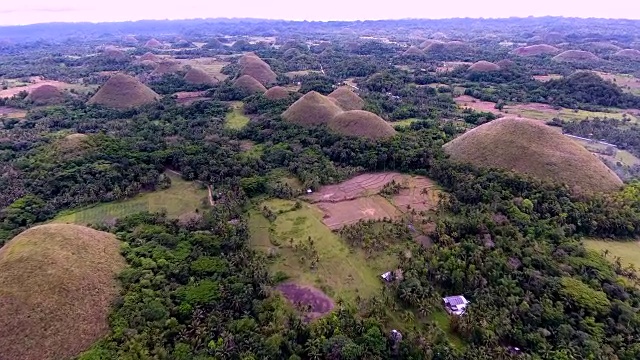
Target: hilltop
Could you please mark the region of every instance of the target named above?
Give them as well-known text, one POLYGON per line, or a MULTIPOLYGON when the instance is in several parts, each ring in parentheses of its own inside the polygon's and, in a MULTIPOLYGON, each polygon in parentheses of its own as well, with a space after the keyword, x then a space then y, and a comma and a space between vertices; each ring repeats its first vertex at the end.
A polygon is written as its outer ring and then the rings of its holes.
POLYGON ((353 110, 362 110, 364 106, 364 100, 352 91, 346 87, 340 87, 328 95, 329 98, 334 99, 341 108, 346 111, 353 110))
POLYGON ((608 192, 618 189, 622 184, 621 180, 594 155, 572 140, 539 121, 515 118, 502 118, 477 127, 458 137, 444 146, 445 151, 456 161, 469 163, 480 167, 499 168, 526 174, 544 180, 568 185, 572 190, 591 192, 608 192))
POLYGON ((338 114, 343 111, 336 103, 334 100, 322 95, 316 91, 311 91, 299 99, 288 108, 281 116, 286 120, 304 126, 311 126, 323 124, 326 124, 338 114))
POLYGON ((51 224, 34 227, 18 235, 0 249, 0 353, 2 358, 22 360, 63 359, 75 357, 108 332, 107 316, 111 304, 118 295, 116 276, 125 265, 119 251, 119 244, 114 235, 81 226, 64 224, 51 224))
POLYGON ((333 117, 328 123, 328 127, 332 130, 340 134, 349 136, 362 137, 372 139, 380 139, 394 136, 396 132, 393 127, 377 115, 370 112, 359 110, 353 110, 340 113, 333 117))
POLYGON ((110 78, 96 93, 88 102, 90 104, 96 104, 108 107, 120 109, 135 107, 154 102, 161 97, 148 87, 136 79, 128 75, 121 73, 117 73, 110 78))

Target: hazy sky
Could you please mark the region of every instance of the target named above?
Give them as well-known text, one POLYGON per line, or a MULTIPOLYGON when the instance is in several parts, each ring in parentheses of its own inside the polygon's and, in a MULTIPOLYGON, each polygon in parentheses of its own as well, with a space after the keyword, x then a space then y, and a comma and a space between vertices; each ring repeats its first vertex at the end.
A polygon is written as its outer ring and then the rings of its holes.
POLYGON ((175 1, 165 0, 108 0, 104 1, 84 0, 0 0, 0 25, 9 25, 59 21, 89 21, 94 22, 151 19, 176 19, 226 17, 244 17, 301 20, 356 20, 379 19, 420 18, 483 17, 537 16, 554 15, 563 16, 640 19, 640 0, 536 0, 530 1, 508 0, 368 0, 321 0, 316 2, 307 0, 179 0, 175 1))

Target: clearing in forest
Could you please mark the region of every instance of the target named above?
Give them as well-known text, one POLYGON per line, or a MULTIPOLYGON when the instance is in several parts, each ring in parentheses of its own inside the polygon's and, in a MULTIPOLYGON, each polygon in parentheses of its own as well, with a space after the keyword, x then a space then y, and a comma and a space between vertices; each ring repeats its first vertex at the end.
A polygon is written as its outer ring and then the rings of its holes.
POLYGON ((238 130, 242 129, 249 123, 250 119, 244 115, 244 104, 241 102, 233 102, 231 106, 232 110, 226 115, 225 127, 229 129, 238 130))
POLYGON ((175 218, 194 211, 204 209, 208 194, 206 189, 202 188, 195 182, 185 181, 177 175, 170 173, 165 174, 171 178, 171 187, 167 189, 144 193, 138 195, 130 199, 107 203, 103 203, 83 209, 63 213, 56 217, 52 222, 61 223, 92 224, 104 223, 133 214, 144 211, 155 212, 165 209, 168 217, 175 218))
POLYGON ((616 257, 620 258, 622 266, 626 267, 631 264, 637 269, 640 270, 640 242, 636 241, 609 241, 601 239, 584 239, 583 242, 587 248, 600 252, 608 251, 607 259, 613 262, 616 257))
POLYGON ((304 203, 297 209, 294 201, 272 199, 259 204, 256 209, 250 211, 249 223, 252 246, 262 250, 275 259, 271 269, 274 274, 282 273, 287 275, 290 281, 303 286, 314 286, 335 299, 339 298, 354 299, 356 295, 367 297, 376 293, 382 286, 378 276, 384 270, 370 263, 362 252, 350 248, 322 222, 323 213, 313 205, 304 203), (277 216, 270 222, 261 211, 266 207, 277 216))
POLYGON ((433 210, 437 206, 440 192, 434 182, 425 177, 390 172, 362 174, 338 184, 324 186, 315 193, 305 198, 314 203, 325 213, 323 221, 330 229, 337 230, 346 225, 354 224, 361 220, 370 220, 395 219, 412 210, 421 211, 433 210), (379 195, 386 186, 390 186, 394 181, 400 189, 386 197, 379 195))
POLYGON ((640 97, 640 79, 639 79, 632 75, 626 74, 615 74, 603 72, 596 71, 595 73, 605 80, 613 82, 617 85, 624 91, 640 97))

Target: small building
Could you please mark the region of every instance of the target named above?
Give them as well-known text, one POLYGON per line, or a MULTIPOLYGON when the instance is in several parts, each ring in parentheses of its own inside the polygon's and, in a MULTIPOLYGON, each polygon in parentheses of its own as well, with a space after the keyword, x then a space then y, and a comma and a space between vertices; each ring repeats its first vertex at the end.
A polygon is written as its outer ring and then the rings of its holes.
POLYGON ((313 192, 313 190, 311 189, 307 189, 306 192, 308 194, 312 194, 313 192))
POLYGON ((469 303, 467 299, 461 295, 456 296, 451 296, 443 298, 443 302, 445 307, 445 310, 449 313, 455 315, 460 316, 464 314, 469 303))
POLYGON ((392 272, 391 271, 387 271, 389 272, 386 272, 381 275, 380 275, 383 280, 387 282, 389 282, 393 281, 394 277, 392 272))

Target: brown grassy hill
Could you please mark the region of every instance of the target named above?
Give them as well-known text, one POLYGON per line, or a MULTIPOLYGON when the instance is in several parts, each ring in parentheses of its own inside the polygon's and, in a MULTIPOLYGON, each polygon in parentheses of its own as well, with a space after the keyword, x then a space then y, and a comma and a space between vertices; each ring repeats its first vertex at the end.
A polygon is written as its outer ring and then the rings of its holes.
POLYGON ((499 71, 501 67, 494 63, 486 61, 478 61, 469 67, 468 71, 473 72, 488 72, 499 71))
POLYGON ((640 60, 640 51, 635 49, 625 49, 617 52, 613 55, 614 57, 632 60, 640 60))
POLYGON ((152 38, 145 43, 145 47, 150 48, 159 48, 163 47, 163 44, 161 42, 154 38, 152 38))
POLYGON ((75 157, 75 156, 85 154, 92 146, 89 135, 84 134, 74 133, 68 135, 61 139, 60 139, 53 144, 54 151, 56 156, 65 158, 67 159, 75 157))
POLYGON ((252 77, 247 75, 243 75, 237 79, 234 83, 235 87, 243 90, 250 93, 264 93, 268 90, 258 81, 252 77))
POLYGON ((97 104, 113 108, 122 109, 140 106, 146 104, 151 103, 160 98, 160 96, 148 87, 136 79, 123 73, 119 73, 112 76, 96 93, 88 102, 90 104, 97 104))
POLYGON ((431 45, 435 43, 439 44, 443 44, 444 42, 439 40, 430 39, 423 41, 419 46, 421 49, 425 49, 431 45))
POLYGON ((420 56, 424 55, 424 52, 422 50, 415 46, 411 46, 401 55, 406 56, 420 56))
POLYGON ((552 54, 556 54, 561 51, 553 46, 545 44, 539 44, 537 45, 533 45, 522 47, 517 48, 512 52, 516 55, 521 56, 532 56, 552 54))
POLYGON ((359 110, 353 110, 340 113, 335 116, 328 123, 328 127, 332 130, 340 134, 348 136, 363 137, 371 139, 377 139, 386 138, 394 136, 396 132, 393 127, 377 115, 370 112, 359 110))
POLYGON ((577 192, 605 192, 617 190, 622 184, 621 180, 594 155, 587 151, 584 147, 539 121, 515 118, 502 118, 477 127, 458 137, 444 146, 445 151, 456 161, 470 163, 479 167, 500 168, 526 174, 548 181, 565 184, 577 192))
POLYGON ((61 103, 64 99, 64 95, 63 91, 56 87, 52 85, 45 84, 34 89, 30 93, 27 97, 27 99, 33 101, 37 105, 46 105, 57 104, 61 103))
POLYGON ((170 60, 163 60, 165 61, 160 61, 153 72, 152 75, 161 75, 175 73, 181 70, 182 70, 183 66, 182 64, 176 61, 170 60))
POLYGON ((122 51, 116 48, 111 47, 107 47, 103 52, 102 54, 103 56, 111 59, 120 60, 126 59, 127 55, 122 51))
POLYGON ((273 72, 271 68, 267 63, 260 59, 256 57, 247 57, 241 70, 239 75, 247 75, 252 77, 257 80, 261 83, 266 86, 272 84, 276 82, 277 75, 273 72))
POLYGON ((283 87, 277 86, 276 86, 267 90, 265 94, 264 93, 265 97, 271 100, 276 100, 288 98, 290 94, 290 92, 283 87))
POLYGON ((335 99, 338 104, 342 109, 346 111, 355 110, 362 110, 365 104, 363 100, 356 94, 352 91, 346 87, 340 87, 328 95, 329 98, 335 99))
POLYGON ((114 235, 77 225, 51 224, 33 227, 17 236, 0 249, 0 358, 16 360, 52 360, 72 358, 89 348, 95 341, 108 333, 109 328, 107 320, 110 306, 118 294, 116 276, 123 268, 125 264, 119 252, 119 244, 114 235))
POLYGON ((314 91, 310 91, 290 106, 281 116, 286 120, 304 126, 313 126, 322 124, 326 124, 338 114, 344 111, 331 99, 314 91))
POLYGON ((621 50, 623 49, 614 44, 606 42, 593 42, 589 44, 595 51, 604 52, 616 52, 621 50))
POLYGON ((147 52, 138 59, 141 61, 147 61, 160 62, 161 60, 161 58, 154 54, 150 52, 147 52))
POLYGON ((216 78, 210 75, 203 70, 198 68, 192 67, 187 72, 184 77, 184 80, 188 83, 193 84, 197 84, 214 85, 219 82, 216 78))
POLYGON ((448 42, 434 42, 427 46, 424 50, 425 53, 450 53, 470 50, 470 46, 464 42, 458 41, 452 41, 448 42))
POLYGON ((123 37, 123 42, 130 44, 137 44, 138 42, 137 38, 133 35, 127 35, 123 37))
POLYGON ((247 63, 255 61, 259 61, 264 62, 263 60, 258 57, 255 53, 250 52, 243 55, 238 59, 238 64, 242 67, 246 65, 247 63))
POLYGON ((601 60, 597 56, 592 53, 587 51, 577 50, 567 50, 552 58, 554 61, 565 62, 579 62, 596 61, 601 60))

